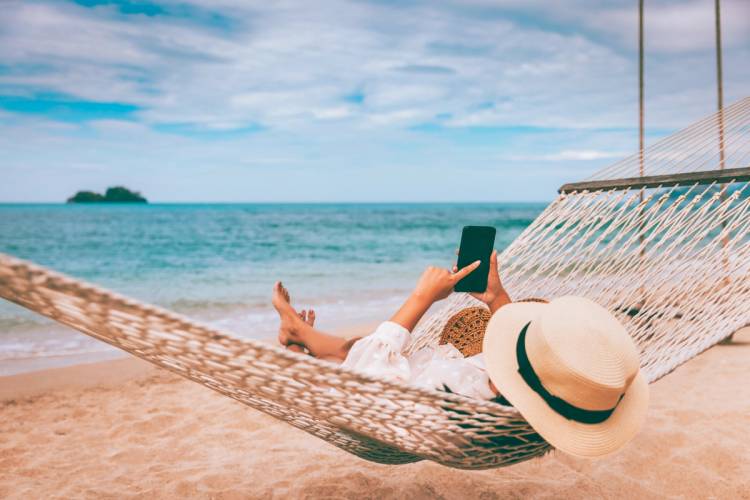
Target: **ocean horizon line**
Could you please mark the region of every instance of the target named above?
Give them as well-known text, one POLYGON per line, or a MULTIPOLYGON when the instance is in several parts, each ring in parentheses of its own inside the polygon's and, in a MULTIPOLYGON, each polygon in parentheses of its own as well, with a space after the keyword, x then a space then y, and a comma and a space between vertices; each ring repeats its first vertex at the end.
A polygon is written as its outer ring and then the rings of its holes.
POLYGON ((511 200, 507 201, 501 200, 488 201, 483 200, 465 201, 460 200, 442 201, 325 201, 319 200, 303 201, 186 201, 151 201, 147 203, 115 202, 70 203, 63 201, 0 201, 0 206, 39 205, 54 206, 66 205, 77 206, 138 206, 142 207, 172 205, 460 205, 502 205, 547 204, 552 200, 511 200))

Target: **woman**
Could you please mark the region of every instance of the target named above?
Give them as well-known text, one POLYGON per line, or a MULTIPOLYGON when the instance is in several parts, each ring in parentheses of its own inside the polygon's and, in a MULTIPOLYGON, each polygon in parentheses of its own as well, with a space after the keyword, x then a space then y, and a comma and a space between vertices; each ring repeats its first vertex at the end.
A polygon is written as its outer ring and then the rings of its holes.
POLYGON ((431 267, 424 272, 411 295, 397 312, 368 336, 349 341, 315 330, 313 311, 295 312, 290 303, 288 294, 280 282, 275 285, 273 302, 281 318, 279 339, 282 344, 298 351, 307 350, 312 356, 342 362, 342 366, 382 378, 389 377, 424 387, 447 390, 475 398, 495 399, 502 404, 514 406, 541 437, 557 449, 582 457, 599 457, 615 452, 633 438, 643 424, 648 408, 648 384, 641 370, 637 347, 623 325, 609 310, 585 297, 565 296, 542 302, 521 301, 512 304, 500 281, 496 253, 492 252, 487 290, 473 296, 485 303, 492 313, 483 341, 484 352, 466 359, 451 344, 425 348, 406 357, 403 352, 410 342, 411 331, 433 303, 449 296, 455 284, 478 267, 479 261, 452 273, 447 270, 431 267))
MULTIPOLYGON (((313 310, 297 312, 292 306, 287 291, 279 281, 274 285, 273 304, 280 316, 279 342, 288 348, 300 352, 307 351, 311 356, 341 363, 345 367, 378 377, 390 378, 427 388, 444 389, 471 397, 491 399, 497 396, 497 391, 487 375, 482 354, 466 358, 451 344, 424 348, 407 357, 402 352, 410 344, 411 332, 432 304, 449 296, 457 282, 475 270, 481 263, 477 261, 459 271, 454 267, 452 273, 446 269, 429 267, 424 271, 415 288, 400 309, 387 321, 383 323, 371 334, 362 338, 348 340, 325 333, 314 328, 315 314, 313 310)), ((492 314, 511 301, 501 282, 498 269, 497 252, 491 254, 487 289, 482 293, 472 293, 474 297, 486 304, 492 314)))

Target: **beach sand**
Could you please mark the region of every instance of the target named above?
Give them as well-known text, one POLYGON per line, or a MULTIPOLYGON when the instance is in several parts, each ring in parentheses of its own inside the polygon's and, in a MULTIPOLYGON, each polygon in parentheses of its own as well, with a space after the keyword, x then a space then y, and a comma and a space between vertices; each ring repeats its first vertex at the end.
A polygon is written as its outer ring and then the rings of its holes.
POLYGON ((0 498, 84 497, 339 498, 523 498, 610 497, 614 498, 683 497, 750 498, 750 329, 736 336, 733 344, 716 346, 652 386, 650 412, 644 430, 619 454, 597 461, 579 459, 557 452, 514 466, 487 471, 458 471, 427 462, 398 466, 372 464, 349 455, 328 444, 196 384, 131 358, 0 378, 0 498))

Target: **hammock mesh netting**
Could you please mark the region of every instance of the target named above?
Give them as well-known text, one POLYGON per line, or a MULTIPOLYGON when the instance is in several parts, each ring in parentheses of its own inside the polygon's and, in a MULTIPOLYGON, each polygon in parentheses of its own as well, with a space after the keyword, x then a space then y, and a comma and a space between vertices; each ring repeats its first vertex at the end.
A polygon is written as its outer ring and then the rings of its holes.
MULTIPOLYGON (((642 368, 652 382, 749 323, 750 294, 750 192, 747 186, 750 157, 750 97, 663 140, 583 182, 564 186, 560 195, 499 257, 505 286, 514 298, 535 297, 550 298, 570 294, 588 297, 609 308, 624 324, 640 349, 642 368)), ((381 463, 400 464, 426 459, 457 468, 484 469, 513 463, 541 455, 550 449, 514 408, 438 391, 431 391, 367 376, 263 342, 238 338, 229 333, 0 253, 0 296, 197 382, 306 431, 360 457, 381 463)), ((466 294, 455 294, 415 330, 410 350, 437 343, 447 318, 478 303, 466 294)))

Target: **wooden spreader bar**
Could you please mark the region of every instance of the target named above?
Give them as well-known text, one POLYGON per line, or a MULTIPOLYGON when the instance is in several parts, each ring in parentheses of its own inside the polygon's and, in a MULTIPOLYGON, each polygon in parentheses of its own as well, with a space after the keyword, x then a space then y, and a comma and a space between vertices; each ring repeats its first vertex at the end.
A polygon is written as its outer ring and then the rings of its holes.
POLYGON ((720 184, 746 181, 750 180, 750 167, 719 170, 701 171, 693 172, 615 179, 577 182, 565 184, 559 188, 558 193, 570 193, 576 191, 619 190, 643 188, 653 188, 665 186, 673 186, 718 183, 720 184))

